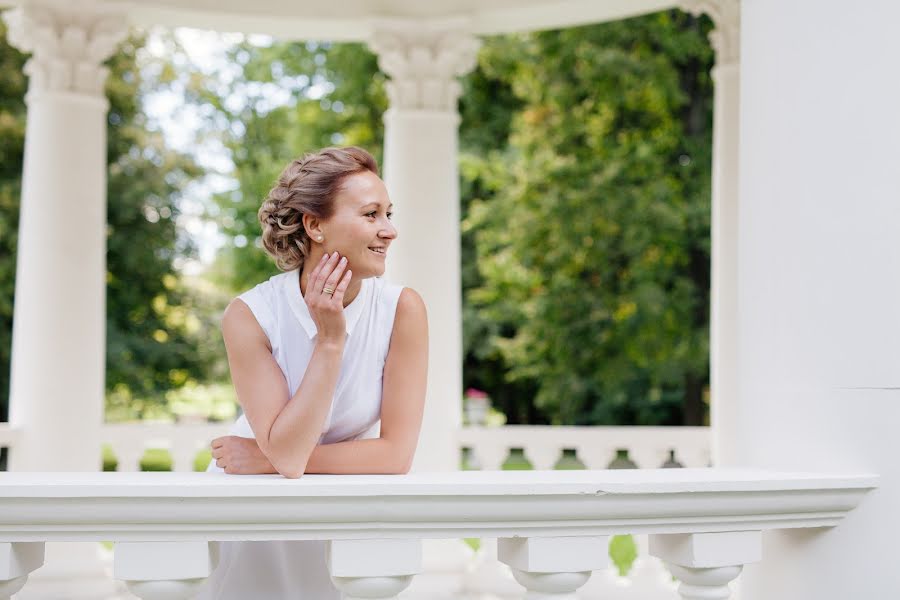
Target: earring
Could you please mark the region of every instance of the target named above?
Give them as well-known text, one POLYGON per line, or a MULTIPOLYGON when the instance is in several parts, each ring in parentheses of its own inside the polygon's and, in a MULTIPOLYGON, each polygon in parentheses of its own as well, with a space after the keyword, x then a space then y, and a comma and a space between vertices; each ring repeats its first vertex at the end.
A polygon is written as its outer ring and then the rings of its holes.
POLYGON ((317 239, 317 241, 321 242, 323 239, 323 237, 322 236, 318 236, 317 239))

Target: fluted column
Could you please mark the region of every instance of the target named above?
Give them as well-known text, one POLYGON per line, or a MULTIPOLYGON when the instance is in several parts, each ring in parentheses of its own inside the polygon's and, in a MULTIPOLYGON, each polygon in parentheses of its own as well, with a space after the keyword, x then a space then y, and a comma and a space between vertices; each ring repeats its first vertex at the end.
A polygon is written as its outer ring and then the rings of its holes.
POLYGON ((762 554, 762 534, 757 530, 736 532, 671 534, 650 535, 650 554, 663 560, 673 576, 681 582, 678 589, 679 593, 684 600, 728 600, 732 594, 728 584, 737 578, 745 564, 759 562, 762 554))
POLYGON ((459 116, 457 106, 461 85, 456 79, 473 68, 479 43, 466 29, 463 21, 429 22, 399 20, 378 22, 370 44, 378 55, 380 68, 392 79, 386 84, 391 106, 385 115, 384 177, 395 208, 394 220, 399 232, 387 263, 388 277, 398 283, 414 288, 423 296, 428 308, 430 339, 427 402, 414 469, 434 471, 457 470, 459 463, 457 431, 461 424, 462 382, 462 347, 459 190, 457 157, 459 116))
POLYGON ((99 430, 104 409, 106 238, 106 116, 108 104, 103 92, 108 69, 101 65, 128 31, 122 14, 93 2, 34 2, 4 13, 11 44, 32 55, 25 68, 29 78, 27 121, 18 244, 10 392, 10 421, 23 432, 10 457, 10 470, 99 470, 100 464, 99 430))
POLYGON ((682 0, 682 8, 694 14, 707 13, 716 25, 709 38, 715 51, 716 61, 711 73, 714 84, 713 156, 712 160, 710 334, 710 368, 712 444, 713 463, 717 466, 730 466, 735 464, 734 455, 729 452, 730 445, 719 441, 735 438, 739 420, 738 407, 738 216, 740 99, 740 2, 736 0, 682 0))

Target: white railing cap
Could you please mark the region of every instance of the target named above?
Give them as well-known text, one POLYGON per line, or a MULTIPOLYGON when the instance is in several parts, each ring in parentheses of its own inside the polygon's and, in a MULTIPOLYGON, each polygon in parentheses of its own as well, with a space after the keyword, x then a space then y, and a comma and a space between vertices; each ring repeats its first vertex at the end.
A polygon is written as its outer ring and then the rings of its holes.
POLYGON ((203 473, 0 473, 0 541, 112 540, 119 541, 427 538, 606 535, 621 533, 669 533, 755 530, 836 525, 877 483, 877 476, 860 474, 795 473, 726 469, 667 469, 661 470, 456 472, 382 476, 309 475, 293 481, 276 476, 243 476, 203 473))
POLYGON ((469 471, 396 475, 305 475, 299 479, 289 480, 277 475, 229 475, 218 473, 143 472, 139 473, 53 472, 0 473, 0 497, 233 497, 410 496, 495 496, 643 494, 672 494, 696 492, 762 492, 812 490, 869 489, 876 487, 878 476, 869 474, 789 472, 749 469, 702 468, 698 469, 647 469, 519 471, 469 471))

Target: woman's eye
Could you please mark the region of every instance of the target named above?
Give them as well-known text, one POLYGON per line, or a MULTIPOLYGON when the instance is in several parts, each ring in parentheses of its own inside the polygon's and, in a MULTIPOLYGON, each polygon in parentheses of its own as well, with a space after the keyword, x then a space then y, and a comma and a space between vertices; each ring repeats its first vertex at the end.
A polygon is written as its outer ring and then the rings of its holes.
POLYGON ((387 215, 388 218, 391 219, 393 214, 395 213, 392 212, 388 212, 387 215))

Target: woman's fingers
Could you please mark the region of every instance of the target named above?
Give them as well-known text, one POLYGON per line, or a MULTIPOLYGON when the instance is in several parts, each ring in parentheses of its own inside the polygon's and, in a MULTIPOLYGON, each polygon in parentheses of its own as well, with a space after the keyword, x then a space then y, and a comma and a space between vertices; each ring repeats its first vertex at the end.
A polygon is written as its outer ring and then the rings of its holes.
POLYGON ((316 266, 310 274, 308 279, 308 283, 307 288, 308 291, 314 289, 314 286, 326 263, 329 258, 329 254, 324 254, 316 266))
POLYGON ((318 274, 316 279, 313 283, 313 293, 317 295, 321 294, 328 277, 331 275, 338 263, 338 253, 334 251, 324 264, 318 274))
POLYGON ((334 297, 336 289, 343 275, 347 265, 347 261, 346 257, 342 257, 336 266, 328 276, 323 287, 323 293, 327 296, 334 297), (330 293, 324 292, 326 287, 333 291, 330 293))
POLYGON ((344 294, 352 278, 352 271, 348 269, 340 280, 336 288, 333 298, 339 306, 343 307, 343 302, 344 294))

